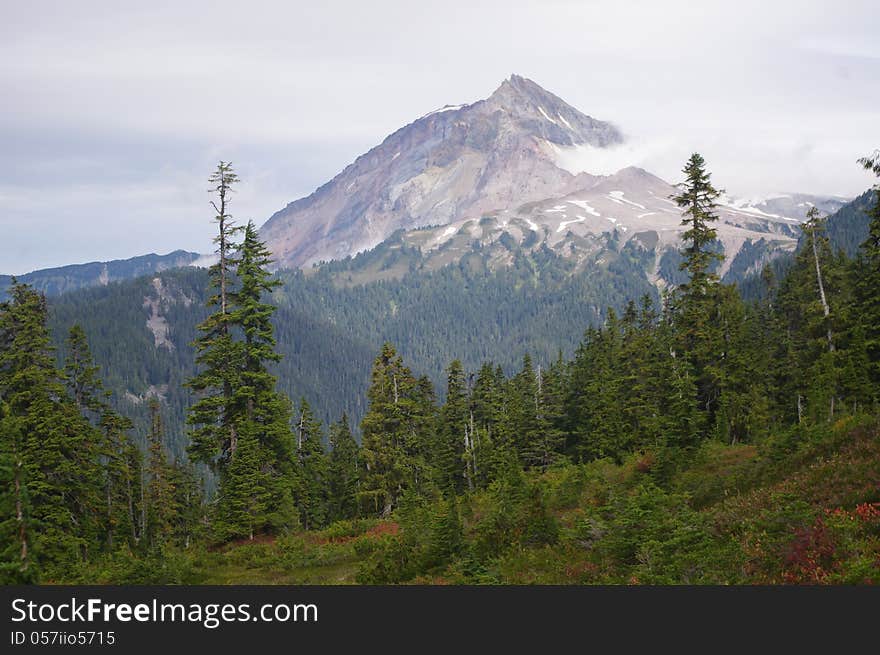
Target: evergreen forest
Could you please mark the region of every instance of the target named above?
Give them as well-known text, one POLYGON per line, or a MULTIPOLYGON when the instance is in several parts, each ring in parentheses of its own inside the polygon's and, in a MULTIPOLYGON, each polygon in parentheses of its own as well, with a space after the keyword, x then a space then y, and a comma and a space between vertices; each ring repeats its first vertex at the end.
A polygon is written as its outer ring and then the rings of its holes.
MULTIPOLYGON (((0 579, 5 583, 303 584, 863 584, 880 582, 880 183, 832 220, 811 210, 794 256, 769 262, 757 276, 720 280, 714 223, 719 191, 702 156, 694 153, 684 166, 676 202, 686 230, 678 264, 680 283, 659 290, 639 276, 568 275, 564 260, 520 258, 509 270, 490 272, 471 261, 393 283, 338 285, 352 262, 306 271, 271 273, 272 258, 253 223, 236 223, 229 206, 238 177, 229 162, 221 162, 211 176, 217 260, 207 272, 185 269, 61 296, 51 302, 36 288, 13 279, 0 309, 0 579), (374 346, 376 315, 408 313, 409 322, 384 322, 385 344, 374 346), (416 308, 400 304, 412 284, 430 300, 416 308), (317 300, 336 309, 332 324, 316 322, 317 300), (279 344, 310 354, 294 369, 279 344), (865 236, 856 242, 843 222, 864 221, 865 236), (144 309, 162 330, 142 330, 144 309), (413 331, 413 313, 427 327, 413 331), (342 302, 360 293, 359 305, 342 302)), ((880 178, 880 152, 858 162, 880 178)), ((638 265, 623 255, 613 265, 624 269, 638 265)))

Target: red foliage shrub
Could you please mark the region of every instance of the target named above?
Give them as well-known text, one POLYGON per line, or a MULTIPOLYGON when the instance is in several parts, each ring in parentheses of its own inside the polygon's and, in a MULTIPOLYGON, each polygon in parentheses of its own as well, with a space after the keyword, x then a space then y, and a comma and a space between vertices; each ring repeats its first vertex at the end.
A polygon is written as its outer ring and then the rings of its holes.
POLYGON ((796 531, 794 540, 789 544, 784 560, 783 582, 787 584, 821 584, 826 582, 828 577, 836 568, 835 555, 836 551, 834 542, 822 518, 818 517, 813 525, 796 531))

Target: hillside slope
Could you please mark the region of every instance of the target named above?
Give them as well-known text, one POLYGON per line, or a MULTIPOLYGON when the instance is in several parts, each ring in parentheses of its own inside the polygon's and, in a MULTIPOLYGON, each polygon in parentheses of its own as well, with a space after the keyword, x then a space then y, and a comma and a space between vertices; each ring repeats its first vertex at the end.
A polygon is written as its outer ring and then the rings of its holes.
MULTIPOLYGON (((779 435, 759 445, 724 445, 710 440, 695 454, 692 464, 662 489, 653 481, 650 458, 638 455, 618 466, 604 460, 582 465, 567 464, 522 478, 519 483, 530 492, 518 500, 505 485, 468 497, 461 508, 465 539, 459 554, 446 564, 432 565, 427 553, 432 539, 430 516, 441 508, 430 504, 403 509, 387 520, 367 519, 339 522, 321 531, 233 543, 211 552, 201 549, 179 556, 163 573, 168 582, 195 584, 354 584, 358 583, 507 584, 880 584, 880 426, 875 418, 864 417, 779 435), (502 529, 497 520, 503 516, 513 529, 502 529)), ((100 570, 99 583, 138 580, 132 562, 120 560, 115 568, 100 570)))

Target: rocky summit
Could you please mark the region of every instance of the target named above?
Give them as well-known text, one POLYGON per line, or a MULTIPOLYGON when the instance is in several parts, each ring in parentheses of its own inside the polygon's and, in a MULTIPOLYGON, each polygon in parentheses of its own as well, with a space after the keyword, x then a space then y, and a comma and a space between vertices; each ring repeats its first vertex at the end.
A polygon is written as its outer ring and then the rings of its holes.
MULTIPOLYGON (((261 230, 280 268, 306 267, 318 262, 341 259, 372 248, 396 234, 394 241, 421 249, 432 269, 457 260, 477 247, 495 266, 510 263, 512 243, 529 250, 546 247, 560 255, 576 259, 581 269, 600 264, 625 247, 642 253, 645 275, 657 285, 671 282, 677 267, 664 265, 664 258, 678 252, 683 232, 680 211, 671 198, 676 188, 641 168, 606 169, 624 138, 614 125, 583 114, 531 80, 513 74, 488 98, 469 105, 448 105, 427 114, 394 133, 308 197, 295 201, 271 217, 261 230)), ((811 205, 829 214, 840 208, 846 200, 795 194, 748 200, 723 197, 719 207, 718 239, 726 257, 721 275, 733 266, 739 275, 755 270, 780 252, 793 250, 800 232, 798 226, 811 205)))
POLYGON ((582 186, 591 176, 575 175, 557 164, 558 152, 580 147, 603 149, 624 141, 616 126, 587 116, 528 79, 513 74, 489 98, 467 105, 446 106, 427 114, 395 132, 309 196, 296 201, 274 214, 260 230, 281 267, 305 266, 321 260, 338 259, 376 246, 397 230, 448 224, 465 218, 569 193, 582 186))

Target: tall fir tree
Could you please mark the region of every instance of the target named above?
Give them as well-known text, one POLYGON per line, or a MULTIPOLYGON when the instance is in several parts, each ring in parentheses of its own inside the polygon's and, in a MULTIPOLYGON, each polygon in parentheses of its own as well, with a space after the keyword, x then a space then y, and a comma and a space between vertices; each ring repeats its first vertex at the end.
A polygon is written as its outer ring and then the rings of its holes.
POLYGON ((168 460, 165 447, 165 434, 159 401, 152 397, 149 402, 151 425, 147 441, 148 454, 145 472, 146 479, 145 500, 145 536, 150 547, 159 549, 172 541, 174 529, 178 518, 178 510, 175 503, 174 475, 168 460))
POLYGON ((18 422, 4 401, 0 400, 0 545, 0 584, 25 584, 37 581, 39 576, 32 554, 33 533, 37 527, 32 520, 24 456, 24 439, 18 422))
POLYGON ((315 417, 307 401, 302 398, 294 423, 294 444, 293 457, 294 479, 294 500, 299 510, 300 522, 304 529, 317 529, 324 526, 327 517, 329 497, 328 465, 323 443, 323 432, 321 424, 315 417))
POLYGON ((86 559, 99 548, 101 510, 99 503, 102 496, 93 473, 98 465, 97 432, 83 416, 66 392, 61 372, 56 369, 48 330, 46 299, 30 286, 13 281, 8 300, 0 305, 0 396, 6 404, 8 420, 13 422, 23 438, 16 451, 22 466, 15 479, 26 482, 25 492, 29 501, 32 524, 39 527, 32 534, 29 556, 42 573, 52 575, 63 570, 72 563, 86 559))
POLYGON ((222 161, 212 178, 221 202, 215 205, 219 230, 217 239, 220 262, 211 269, 212 286, 217 290, 208 303, 220 308, 198 327, 203 334, 196 340, 197 360, 202 369, 188 384, 199 395, 186 420, 192 425, 190 453, 195 460, 212 465, 219 472, 219 488, 214 510, 215 534, 224 539, 246 536, 252 538, 257 531, 285 531, 298 523, 293 502, 293 473, 291 459, 290 401, 275 389, 277 380, 268 368, 279 361, 271 318, 276 308, 267 297, 280 284, 268 271, 272 256, 262 242, 252 221, 245 226, 242 243, 235 249, 231 239, 240 228, 234 228, 226 211, 230 186, 238 179, 222 161), (233 467, 242 431, 247 433, 248 452, 245 461, 233 467))
POLYGON ((262 474, 254 478, 268 485, 266 511, 261 528, 275 532, 288 530, 298 524, 293 503, 293 486, 294 474, 291 464, 293 441, 290 424, 291 413, 290 400, 276 389, 277 378, 268 368, 281 360, 281 356, 277 353, 272 317, 277 308, 271 302, 270 293, 281 284, 267 271, 271 263, 271 255, 261 240, 253 223, 249 222, 245 228, 236 270, 239 288, 235 295, 236 308, 232 313, 232 322, 242 334, 241 369, 237 374, 238 386, 234 388, 231 397, 235 423, 244 426, 257 441, 263 459, 258 463, 262 474))
MULTIPOLYGON (((880 181, 874 187, 874 201, 868 212, 870 219, 868 236, 860 246, 860 257, 856 265, 856 288, 857 310, 863 333, 863 338, 871 379, 874 384, 873 404, 880 403, 880 364, 880 291, 880 215, 880 181)), ((862 158, 858 161, 864 168, 880 178, 880 150, 876 150, 872 155, 862 158)))
POLYGON ((361 455, 364 467, 360 489, 358 495, 363 511, 368 514, 387 516, 394 510, 404 490, 415 484, 412 441, 422 435, 412 434, 413 426, 410 421, 416 381, 392 345, 387 342, 374 362, 371 377, 371 383, 367 393, 369 408, 361 423, 362 437, 361 455))
POLYGON ((351 432, 347 415, 343 414, 340 421, 331 425, 329 431, 328 484, 329 501, 328 506, 328 520, 333 521, 351 519, 358 515, 358 494, 360 474, 359 455, 359 447, 351 432))
POLYGON ((466 480, 465 461, 465 451, 469 426, 469 402, 464 369, 459 360, 454 360, 447 369, 447 390, 446 401, 441 411, 434 458, 438 473, 438 483, 441 489, 452 494, 460 492, 463 488, 466 480))
POLYGON ((202 370, 186 384, 197 394, 197 399, 188 412, 187 422, 191 427, 189 452, 194 458, 219 470, 225 467, 234 456, 237 445, 237 429, 235 412, 232 403, 233 390, 241 384, 237 376, 241 373, 243 352, 242 344, 233 338, 231 323, 231 304, 236 245, 234 238, 240 228, 235 225, 227 210, 233 185, 239 181, 230 163, 221 161, 208 180, 212 185, 211 191, 217 194, 217 199, 210 201, 216 212, 215 220, 219 231, 214 240, 218 261, 209 270, 212 292, 207 302, 208 307, 217 308, 198 327, 200 334, 195 342, 197 354, 196 361, 202 370))
POLYGON ((671 199, 682 209, 682 225, 688 227, 681 237, 685 243, 681 268, 687 272, 688 280, 678 288, 678 310, 675 317, 681 344, 695 370, 700 408, 707 413, 710 425, 720 396, 713 366, 717 365, 719 351, 717 326, 714 321, 717 302, 718 277, 714 270, 715 265, 723 257, 712 249, 718 235, 712 225, 717 219, 716 202, 723 192, 714 187, 704 159, 699 153, 693 153, 683 169, 686 180, 679 185, 680 193, 671 199))

